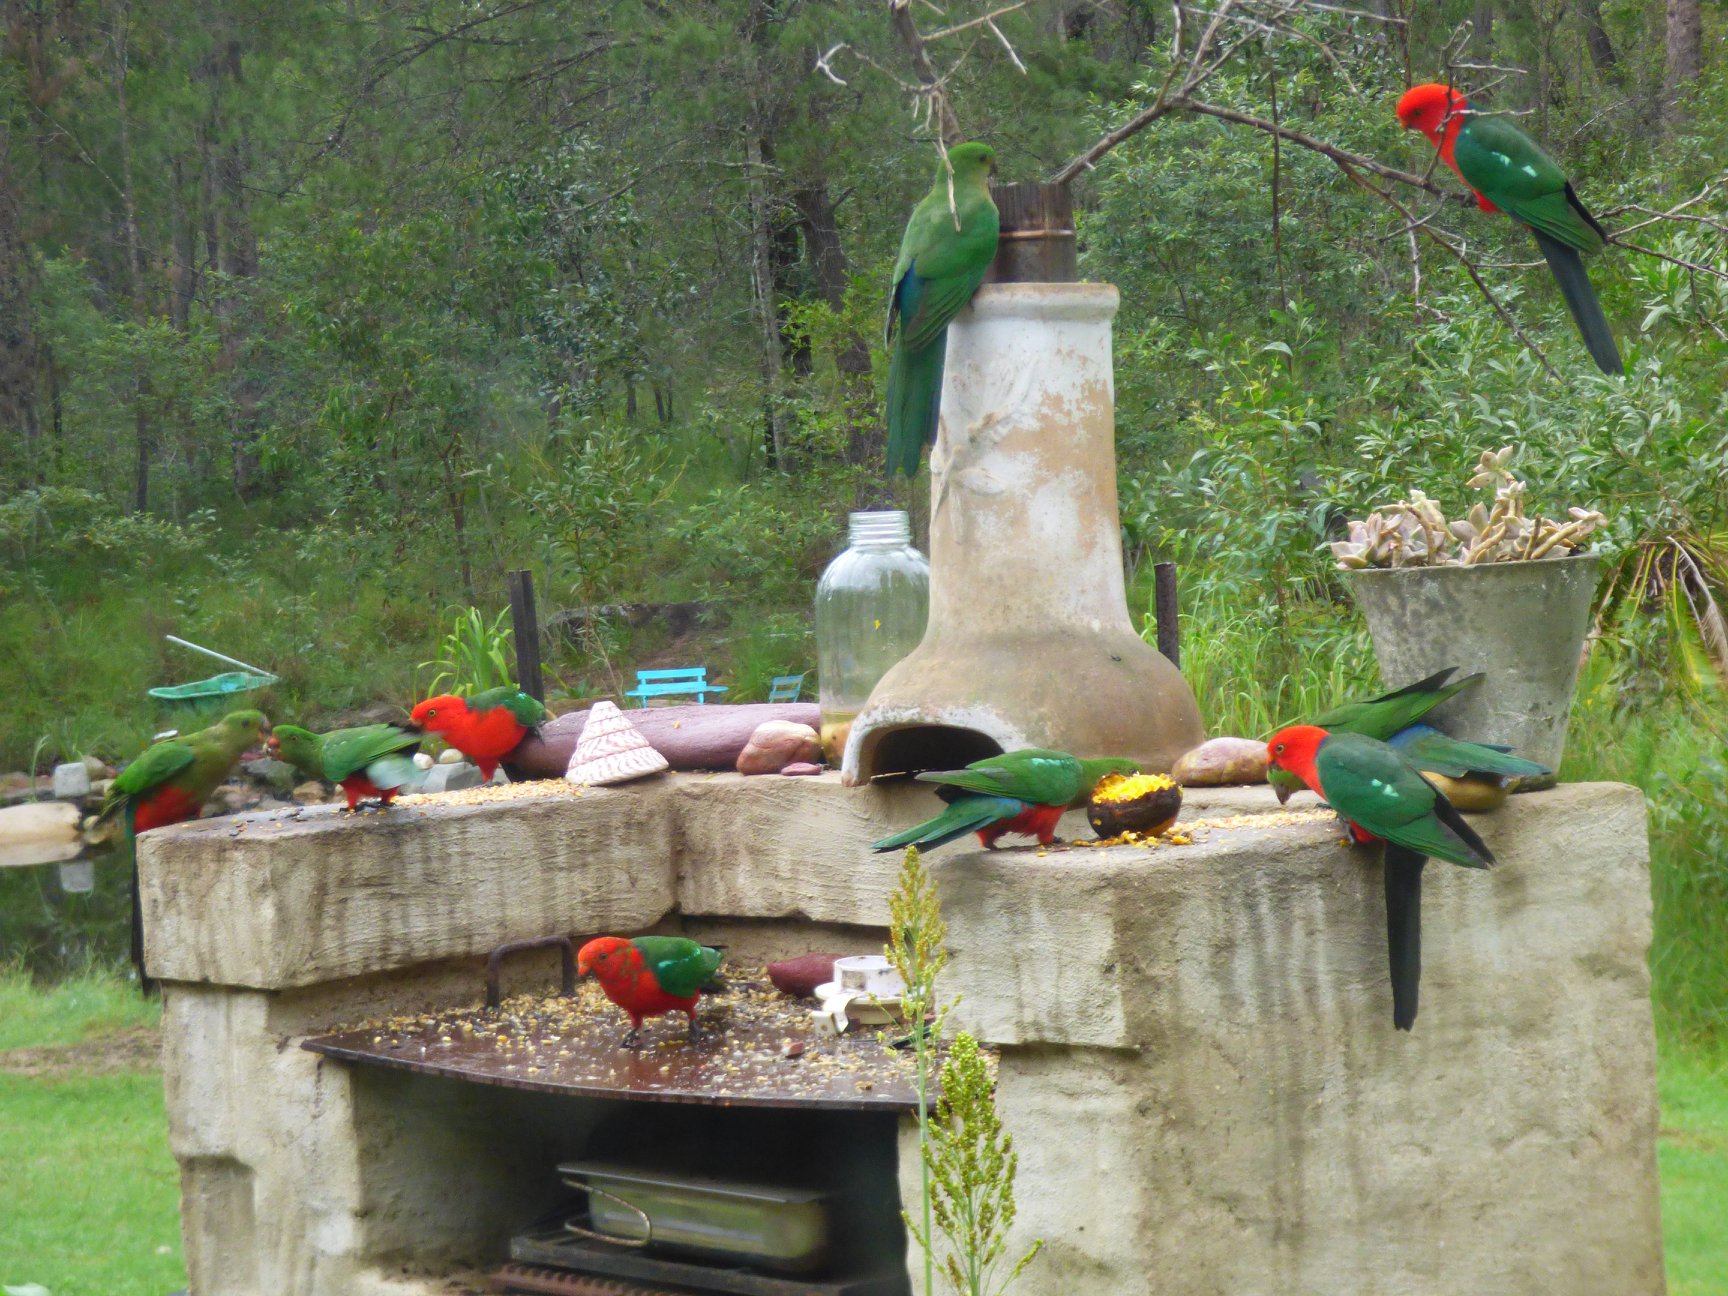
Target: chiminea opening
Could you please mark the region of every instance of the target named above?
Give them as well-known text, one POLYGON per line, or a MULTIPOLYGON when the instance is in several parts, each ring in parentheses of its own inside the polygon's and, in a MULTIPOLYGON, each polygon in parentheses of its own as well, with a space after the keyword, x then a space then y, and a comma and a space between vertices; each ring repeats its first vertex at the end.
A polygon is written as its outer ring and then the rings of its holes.
POLYGON ((984 732, 964 727, 927 724, 912 724, 891 728, 880 728, 867 735, 860 751, 859 766, 868 779, 908 776, 927 770, 952 770, 1004 752, 1003 746, 984 732))
POLYGON ((777 1296, 785 1282, 799 1282, 799 1291, 842 1291, 895 1296, 906 1292, 905 1239, 896 1175, 898 1117, 885 1113, 691 1106, 668 1103, 567 1097, 362 1066, 353 1075, 367 1255, 380 1265, 436 1274, 492 1271, 509 1262, 540 1270, 592 1264, 612 1277, 669 1280, 656 1266, 679 1270, 680 1288, 712 1269, 711 1284, 692 1291, 751 1291, 777 1296), (680 1181, 775 1185, 823 1196, 831 1205, 832 1228, 818 1258, 750 1264, 661 1247, 648 1251, 590 1241, 564 1225, 589 1223, 586 1194, 568 1186, 560 1168, 573 1164, 619 1166, 680 1181), (759 1284, 738 1286, 741 1274, 756 1274, 759 1284))

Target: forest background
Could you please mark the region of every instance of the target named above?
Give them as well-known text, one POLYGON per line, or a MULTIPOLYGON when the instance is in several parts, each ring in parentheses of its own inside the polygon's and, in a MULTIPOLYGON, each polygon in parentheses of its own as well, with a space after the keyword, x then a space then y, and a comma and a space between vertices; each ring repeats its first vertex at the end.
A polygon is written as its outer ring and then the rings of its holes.
POLYGON ((881 470, 882 309, 900 229, 936 166, 936 125, 993 143, 1006 181, 1075 171, 1082 275, 1121 287, 1115 344, 1122 520, 1134 614, 1146 612, 1151 562, 1174 559, 1182 574, 1184 663, 1216 732, 1258 733, 1376 678, 1364 634, 1322 546, 1330 526, 1416 487, 1457 506, 1478 451, 1514 442, 1537 505, 1602 508, 1610 575, 1576 715, 1572 774, 1634 778, 1651 794, 1658 854, 1658 981, 1673 1029, 1715 1037, 1728 1015, 1728 813, 1721 718, 1728 367, 1728 78, 1717 55, 1725 14, 1700 0, 1217 0, 1211 8, 1127 0, 905 6, 884 0, 345 0, 2 0, 0 15, 0 767, 133 753, 162 721, 143 690, 215 669, 162 640, 171 632, 280 673, 269 710, 313 723, 415 698, 458 614, 498 615, 509 568, 536 573, 555 702, 617 694, 642 666, 703 664, 741 700, 761 696, 771 675, 812 667, 811 588, 858 506, 928 507, 926 483, 888 483, 881 470), (1630 365, 1624 381, 1594 372, 1523 229, 1439 196, 1460 191, 1391 109, 1404 85, 1443 76, 1524 117, 1612 229, 1638 229, 1591 266, 1630 365), (693 629, 586 614, 617 603, 700 605, 693 629), (1150 124, 1079 168, 1090 145, 1139 117, 1150 124))

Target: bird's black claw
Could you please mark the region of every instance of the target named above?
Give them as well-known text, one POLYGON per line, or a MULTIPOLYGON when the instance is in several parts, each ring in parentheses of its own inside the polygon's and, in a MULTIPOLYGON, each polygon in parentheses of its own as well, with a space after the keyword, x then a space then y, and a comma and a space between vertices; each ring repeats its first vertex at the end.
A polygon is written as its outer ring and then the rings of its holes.
POLYGON ((619 1043, 619 1047, 629 1049, 635 1049, 640 1046, 638 1030, 633 1029, 624 1036, 619 1043))
POLYGON ((688 1039, 690 1043, 694 1044, 700 1042, 702 1038, 702 1032, 698 1023, 695 1018, 691 1018, 689 1025, 688 1039))

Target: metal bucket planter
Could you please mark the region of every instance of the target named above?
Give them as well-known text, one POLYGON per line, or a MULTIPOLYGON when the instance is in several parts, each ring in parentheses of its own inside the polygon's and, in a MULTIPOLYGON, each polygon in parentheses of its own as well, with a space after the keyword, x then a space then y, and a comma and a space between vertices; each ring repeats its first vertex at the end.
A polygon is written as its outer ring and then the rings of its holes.
MULTIPOLYGON (((1385 685, 1395 689, 1451 665, 1462 673, 1485 672, 1484 683, 1432 712, 1435 726, 1459 738, 1512 745, 1518 753, 1558 771, 1583 642, 1600 573, 1600 560, 1593 554, 1560 558, 1454 566, 1360 569, 1347 574, 1351 592, 1366 618, 1385 685)), ((1555 779, 1525 779, 1520 790, 1552 786, 1555 779)))

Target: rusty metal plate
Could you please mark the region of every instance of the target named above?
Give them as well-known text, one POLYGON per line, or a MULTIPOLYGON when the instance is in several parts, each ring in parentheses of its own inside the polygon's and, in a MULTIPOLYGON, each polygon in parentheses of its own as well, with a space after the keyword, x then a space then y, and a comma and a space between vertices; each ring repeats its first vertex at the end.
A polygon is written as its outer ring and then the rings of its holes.
POLYGON ((342 1060, 435 1074, 472 1082, 579 1096, 725 1105, 876 1111, 915 1110, 915 1062, 910 1049, 892 1050, 875 1031, 857 1026, 838 1039, 816 1026, 807 1002, 791 999, 763 981, 742 981, 734 970, 729 993, 701 1000, 699 1018, 704 1038, 688 1043, 683 1015, 649 1019, 636 1050, 618 1046, 630 1023, 593 982, 582 983, 574 997, 538 993, 510 997, 496 1009, 476 1008, 374 1021, 302 1042, 305 1049, 342 1060))

